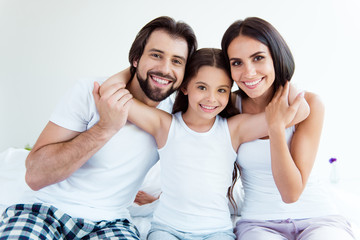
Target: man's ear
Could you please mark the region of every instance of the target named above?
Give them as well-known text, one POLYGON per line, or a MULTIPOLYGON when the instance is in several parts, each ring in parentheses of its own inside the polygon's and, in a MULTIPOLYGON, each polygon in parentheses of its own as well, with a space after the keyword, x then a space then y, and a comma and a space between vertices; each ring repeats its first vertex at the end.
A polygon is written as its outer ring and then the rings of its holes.
POLYGON ((138 60, 134 60, 132 66, 133 64, 133 67, 137 68, 138 64, 138 60))

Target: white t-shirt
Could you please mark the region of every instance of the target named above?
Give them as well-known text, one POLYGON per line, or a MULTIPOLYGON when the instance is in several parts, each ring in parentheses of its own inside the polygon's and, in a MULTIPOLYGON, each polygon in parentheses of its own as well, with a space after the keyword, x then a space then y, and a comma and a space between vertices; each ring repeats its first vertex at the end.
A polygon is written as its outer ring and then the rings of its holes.
POLYGON ((183 120, 180 111, 173 116, 166 144, 163 148, 159 149, 161 169, 162 191, 158 205, 154 212, 154 221, 162 223, 181 231, 196 233, 208 233, 225 230, 232 229, 232 224, 228 204, 227 191, 232 181, 232 173, 236 157, 236 153, 232 147, 230 135, 226 119, 217 116, 215 123, 209 131, 203 133, 195 132, 188 127, 183 120))
MULTIPOLYGON (((36 201, 50 204, 58 208, 73 217, 89 219, 94 221, 107 220, 111 220, 130 217, 127 209, 132 203, 138 190, 141 185, 148 170, 157 162, 158 158, 157 147, 154 138, 134 125, 128 122, 94 155, 80 168, 69 177, 63 181, 46 187, 36 192, 36 201)), ((94 79, 83 81, 79 81, 63 98, 56 108, 51 117, 50 121, 60 126, 74 131, 83 132, 92 127, 99 119, 92 93, 94 81, 103 82, 106 78, 102 79, 94 79)), ((159 104, 159 108, 169 111, 172 107, 172 99, 168 98, 159 104)))

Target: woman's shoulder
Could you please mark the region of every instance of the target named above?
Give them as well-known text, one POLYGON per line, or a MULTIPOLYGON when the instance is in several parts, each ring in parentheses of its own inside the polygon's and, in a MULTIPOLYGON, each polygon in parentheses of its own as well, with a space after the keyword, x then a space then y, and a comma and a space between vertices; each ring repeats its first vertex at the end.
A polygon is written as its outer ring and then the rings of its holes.
POLYGON ((325 106, 323 101, 319 95, 315 93, 311 92, 305 92, 305 96, 304 96, 310 107, 310 110, 324 110, 325 106))

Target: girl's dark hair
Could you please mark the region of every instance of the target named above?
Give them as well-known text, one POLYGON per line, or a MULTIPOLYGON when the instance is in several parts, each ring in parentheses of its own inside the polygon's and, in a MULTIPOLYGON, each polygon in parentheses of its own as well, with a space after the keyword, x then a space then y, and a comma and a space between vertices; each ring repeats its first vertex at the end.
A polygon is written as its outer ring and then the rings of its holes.
POLYGON ((234 163, 234 167, 232 175, 232 183, 230 187, 228 189, 227 195, 230 202, 235 212, 237 212, 237 205, 233 195, 233 191, 235 186, 235 184, 240 177, 241 173, 239 164, 238 164, 236 160, 234 163))
MULTIPOLYGON (((226 58, 227 64, 230 65, 229 61, 229 57, 227 52, 230 44, 237 36, 241 35, 249 37, 259 41, 268 47, 274 64, 275 74, 274 88, 274 92, 281 86, 285 85, 286 81, 290 81, 293 75, 295 69, 295 65, 293 57, 291 52, 288 46, 280 34, 271 24, 264 20, 260 18, 254 17, 250 17, 243 20, 239 20, 234 22, 226 31, 223 36, 221 44, 222 50, 226 58)), ((248 96, 239 88, 239 93, 242 98, 247 98, 248 96)))
POLYGON ((158 30, 163 30, 167 32, 167 33, 175 38, 182 38, 186 40, 188 47, 188 59, 194 53, 197 48, 197 40, 193 30, 189 25, 181 21, 176 22, 175 20, 171 18, 166 16, 162 16, 155 19, 151 21, 142 28, 137 35, 130 49, 129 54, 130 70, 132 77, 135 73, 137 68, 133 67, 133 62, 139 60, 142 55, 148 39, 153 31, 158 30))
MULTIPOLYGON (((231 79, 229 67, 225 60, 222 52, 220 49, 212 48, 203 48, 196 51, 189 60, 186 66, 185 72, 184 79, 178 91, 173 107, 172 113, 180 112, 186 112, 188 108, 188 96, 183 93, 180 89, 186 88, 191 79, 195 77, 201 67, 205 66, 209 66, 218 68, 224 70, 228 75, 230 80, 231 79)), ((222 112, 219 113, 220 117, 227 118, 239 113, 239 112, 232 103, 231 98, 231 94, 229 94, 229 100, 227 105, 222 112)))

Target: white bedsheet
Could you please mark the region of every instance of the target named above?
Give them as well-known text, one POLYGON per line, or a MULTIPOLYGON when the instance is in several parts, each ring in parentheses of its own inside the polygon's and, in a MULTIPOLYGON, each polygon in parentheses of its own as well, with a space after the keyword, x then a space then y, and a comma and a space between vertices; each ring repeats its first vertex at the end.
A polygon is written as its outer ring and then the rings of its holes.
MULTIPOLYGON (((29 152, 24 149, 10 148, 0 153, 0 212, 3 212, 7 206, 18 203, 24 203, 31 202, 33 195, 33 191, 25 184, 25 160, 29 152)), ((348 182, 344 181, 336 185, 331 185, 330 189, 343 215, 347 217, 352 223, 354 227, 354 231, 360 240, 360 231, 358 226, 360 226, 360 208, 358 204, 360 201, 360 183, 354 182, 348 182)), ((133 221, 139 230, 141 235, 141 239, 146 239, 146 236, 149 229, 153 211, 157 204, 156 201, 151 204, 140 206, 134 204, 129 208, 133 221)), ((155 196, 160 195, 160 181, 158 178, 158 172, 161 169, 156 165, 147 175, 141 190, 145 191, 155 196)), ((239 191, 234 194, 237 202, 242 202, 242 192, 239 191)), ((233 222, 235 223, 239 217, 238 217, 236 212, 233 216, 233 222)), ((241 203, 239 208, 241 210, 241 203)))

